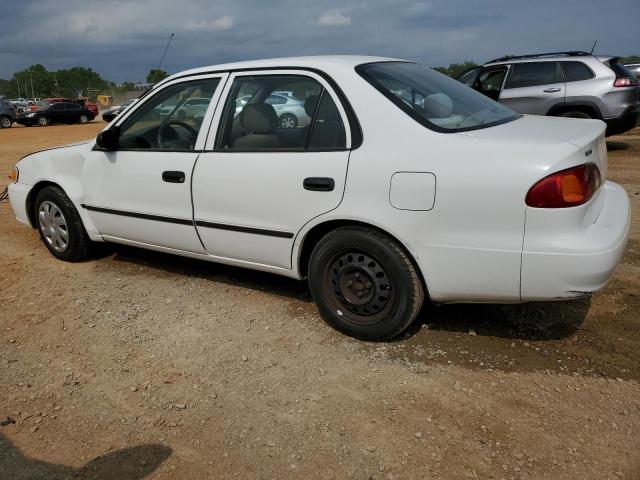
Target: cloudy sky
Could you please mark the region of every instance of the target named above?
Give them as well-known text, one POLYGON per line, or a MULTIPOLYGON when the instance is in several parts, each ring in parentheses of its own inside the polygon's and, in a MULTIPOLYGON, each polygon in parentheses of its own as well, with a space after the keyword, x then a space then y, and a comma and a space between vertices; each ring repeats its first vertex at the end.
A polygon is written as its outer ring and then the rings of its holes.
POLYGON ((163 67, 171 73, 192 67, 238 60, 296 55, 353 53, 391 56, 411 59, 433 66, 468 60, 482 61, 509 53, 515 54, 570 49, 590 49, 594 40, 598 39, 597 52, 621 55, 640 54, 640 0, 367 0, 350 3, 334 0, 145 0, 0 0, 2 23, 0 30, 0 78, 9 78, 13 72, 39 62, 52 70, 80 65, 91 67, 105 78, 115 81, 139 81, 156 65, 170 33, 176 33, 163 67))

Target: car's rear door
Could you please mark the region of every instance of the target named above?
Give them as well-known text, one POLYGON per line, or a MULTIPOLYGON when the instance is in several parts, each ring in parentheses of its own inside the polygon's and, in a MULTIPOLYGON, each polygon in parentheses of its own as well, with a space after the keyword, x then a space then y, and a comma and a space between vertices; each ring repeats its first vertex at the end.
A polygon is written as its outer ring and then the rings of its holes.
POLYGON ((126 243, 140 244, 203 254, 204 250, 194 227, 191 194, 191 176, 196 159, 203 149, 215 107, 227 74, 197 76, 170 82, 142 100, 115 124, 120 130, 120 148, 114 151, 93 150, 85 163, 83 175, 85 197, 84 204, 99 232, 108 240, 126 243), (191 97, 208 98, 210 102, 205 117, 177 116, 182 104, 191 97), (159 111, 166 111, 167 115, 160 115, 159 111))
POLYGON ((225 107, 217 109, 214 121, 218 135, 213 130, 207 141, 207 151, 201 154, 194 169, 193 186, 194 216, 198 232, 208 253, 221 260, 228 259, 291 269, 291 255, 294 237, 309 220, 338 206, 343 195, 351 142, 351 135, 344 109, 334 91, 323 77, 310 71, 279 70, 234 73, 227 82, 225 107), (314 119, 308 127, 282 128, 274 108, 268 101, 269 94, 279 90, 293 91, 314 119))
POLYGON ((559 62, 551 61, 537 61, 512 64, 503 89, 500 95, 499 101, 517 112, 525 114, 546 115, 555 106, 565 102, 565 83, 559 62))

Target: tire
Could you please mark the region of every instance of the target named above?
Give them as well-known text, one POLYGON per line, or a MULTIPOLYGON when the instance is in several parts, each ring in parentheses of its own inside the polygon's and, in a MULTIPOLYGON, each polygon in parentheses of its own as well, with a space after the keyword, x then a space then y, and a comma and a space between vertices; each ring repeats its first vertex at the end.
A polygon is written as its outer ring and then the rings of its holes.
POLYGON ((309 285, 312 296, 324 320, 339 331, 362 340, 379 341, 392 339, 404 331, 415 319, 422 306, 425 295, 417 269, 407 254, 399 244, 388 236, 368 228, 355 226, 339 228, 324 236, 314 248, 309 261, 309 285))
POLYGON ((3 116, 5 115, 1 116, 0 117, 0 128, 9 128, 11 127, 13 122, 11 118, 8 116, 3 116))
POLYGON ((589 119, 594 118, 585 112, 576 110, 577 111, 568 111, 561 113, 558 115, 559 117, 572 118, 585 119, 589 119))
POLYGON ((89 257, 92 242, 87 235, 78 212, 71 201, 60 187, 49 186, 44 188, 37 193, 34 209, 35 225, 45 246, 57 259, 72 262, 83 260, 89 257))
POLYGON ((48 125, 49 123, 49 121, 47 117, 41 116, 37 118, 36 122, 38 126, 44 127, 48 125))
POLYGON ((295 128, 298 126, 298 121, 296 116, 292 114, 283 114, 279 119, 279 124, 280 128, 286 129, 290 129, 295 128))
POLYGON ((85 115, 81 115, 79 118, 79 122, 80 124, 84 124, 88 123, 89 120, 87 116, 85 115))

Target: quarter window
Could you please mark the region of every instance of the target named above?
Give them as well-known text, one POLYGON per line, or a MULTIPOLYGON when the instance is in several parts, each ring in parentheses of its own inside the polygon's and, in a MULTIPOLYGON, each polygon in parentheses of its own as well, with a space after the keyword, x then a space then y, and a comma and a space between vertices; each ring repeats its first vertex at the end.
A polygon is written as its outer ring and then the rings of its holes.
POLYGON ((219 82, 218 78, 191 81, 166 87, 151 97, 121 125, 121 134, 119 139, 120 147, 124 149, 145 149, 188 151, 193 150, 200 130, 204 115, 219 82), (190 103, 197 99, 195 104, 190 103))
POLYGON ((569 82, 586 80, 594 78, 594 74, 584 63, 580 62, 567 61, 561 63, 564 75, 565 82, 569 82))
POLYGON ((250 151, 324 149, 345 149, 345 130, 340 114, 330 95, 319 82, 306 76, 296 75, 261 75, 259 76, 242 76, 235 79, 230 91, 221 125, 218 143, 218 148, 231 151, 250 151), (277 94, 273 92, 287 92, 287 96, 277 94))
POLYGON ((519 88, 542 85, 553 84, 562 82, 559 70, 559 65, 555 62, 530 62, 528 63, 516 63, 512 65, 511 70, 506 82, 505 88, 519 88))

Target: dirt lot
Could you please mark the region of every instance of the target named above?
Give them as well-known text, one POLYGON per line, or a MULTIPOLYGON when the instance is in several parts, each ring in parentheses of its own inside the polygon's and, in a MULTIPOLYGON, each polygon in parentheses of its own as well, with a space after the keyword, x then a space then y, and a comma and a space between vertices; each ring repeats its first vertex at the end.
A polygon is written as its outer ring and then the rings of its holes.
MULTIPOLYGON (((0 203, 0 420, 11 416, 17 422, 0 428, 0 479, 97 478, 101 479, 298 478, 412 479, 416 478, 595 479, 640 479, 640 129, 609 142, 610 178, 623 184, 632 200, 633 216, 631 238, 623 261, 605 290, 585 301, 517 306, 447 306, 426 308, 413 332, 394 343, 370 344, 350 339, 323 325, 303 283, 260 273, 121 247, 102 258, 74 265, 56 261, 41 244, 36 232, 15 222, 8 203, 0 203)), ((104 124, 0 130, 0 171, 7 171, 22 155, 35 150, 92 137, 104 124)))

